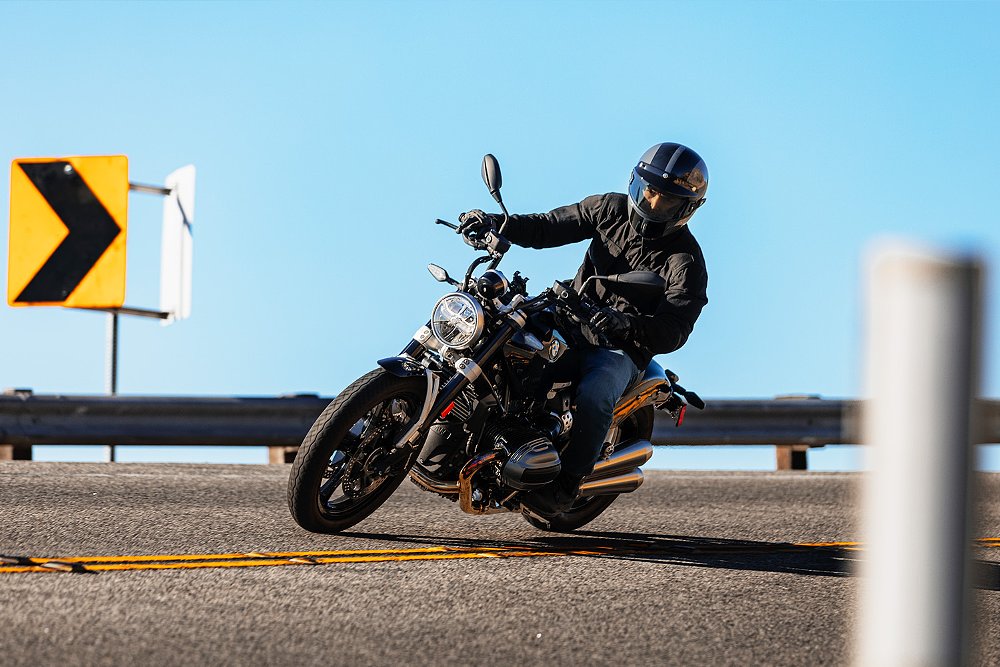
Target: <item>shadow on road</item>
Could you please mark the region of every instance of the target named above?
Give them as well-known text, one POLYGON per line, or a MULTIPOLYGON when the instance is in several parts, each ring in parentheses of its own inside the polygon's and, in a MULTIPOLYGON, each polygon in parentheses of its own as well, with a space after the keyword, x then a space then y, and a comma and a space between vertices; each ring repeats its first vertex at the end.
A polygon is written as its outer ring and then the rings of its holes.
POLYGON ((571 534, 543 535, 533 540, 489 540, 427 535, 398 535, 351 532, 343 535, 378 541, 441 545, 464 548, 481 548, 549 550, 571 553, 576 556, 724 569, 787 573, 804 575, 841 577, 853 575, 856 550, 835 546, 816 546, 701 537, 609 532, 579 531, 571 534))
MULTIPOLYGON (((853 576, 863 551, 856 547, 825 544, 803 544, 637 533, 578 531, 572 534, 544 535, 532 540, 495 540, 426 535, 398 535, 352 532, 343 535, 372 540, 448 546, 460 548, 485 548, 539 550, 552 550, 583 557, 638 561, 671 565, 836 577, 853 576)), ((973 579, 977 589, 1000 592, 1000 562, 978 560, 973 563, 973 579)))
POLYGON ((974 563, 973 576, 973 580, 975 587, 981 590, 996 591, 1000 591, 1000 563, 991 561, 977 561, 974 563))

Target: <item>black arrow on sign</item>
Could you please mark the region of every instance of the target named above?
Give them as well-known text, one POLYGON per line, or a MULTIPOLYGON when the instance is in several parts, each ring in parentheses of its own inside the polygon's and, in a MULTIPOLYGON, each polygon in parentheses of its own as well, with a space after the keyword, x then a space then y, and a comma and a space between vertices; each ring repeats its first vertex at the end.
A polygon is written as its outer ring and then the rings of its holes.
POLYGON ((14 301, 18 302, 61 302, 69 296, 120 233, 121 229, 86 183, 68 161, 18 164, 70 232, 14 301))

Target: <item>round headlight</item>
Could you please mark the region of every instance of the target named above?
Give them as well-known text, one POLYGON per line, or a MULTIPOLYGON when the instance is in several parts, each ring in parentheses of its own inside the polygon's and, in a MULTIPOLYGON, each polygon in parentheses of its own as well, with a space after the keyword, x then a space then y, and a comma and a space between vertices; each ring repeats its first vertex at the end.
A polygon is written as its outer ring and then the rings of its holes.
POLYGON ((452 348, 461 349, 469 347, 481 336, 485 325, 485 317, 481 305, 470 295, 460 292, 456 292, 443 297, 436 303, 432 313, 431 322, 431 328, 435 337, 445 345, 452 348))

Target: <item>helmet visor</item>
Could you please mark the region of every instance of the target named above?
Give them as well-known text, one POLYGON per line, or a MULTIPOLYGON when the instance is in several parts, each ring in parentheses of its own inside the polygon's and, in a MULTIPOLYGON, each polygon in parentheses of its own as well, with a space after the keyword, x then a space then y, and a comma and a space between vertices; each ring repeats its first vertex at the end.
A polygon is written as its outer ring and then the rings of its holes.
POLYGON ((639 173, 634 172, 629 185, 629 195, 635 205, 644 216, 653 221, 660 222, 675 222, 691 213, 692 199, 681 197, 664 192, 643 178, 639 173))

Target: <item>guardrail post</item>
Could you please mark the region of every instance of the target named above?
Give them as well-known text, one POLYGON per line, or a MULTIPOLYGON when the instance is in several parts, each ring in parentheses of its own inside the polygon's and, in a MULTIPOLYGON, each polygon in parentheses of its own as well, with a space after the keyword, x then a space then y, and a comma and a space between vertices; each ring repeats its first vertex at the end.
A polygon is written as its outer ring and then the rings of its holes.
POLYGON ((776 470, 780 471, 795 470, 807 470, 807 455, 808 445, 778 445, 775 447, 776 453, 776 470))
MULTIPOLYGON (((795 470, 798 471, 804 471, 808 469, 807 460, 807 452, 809 448, 809 444, 794 444, 790 445, 776 445, 775 451, 776 455, 776 470, 781 471, 795 470)), ((821 400, 820 396, 815 394, 801 395, 790 395, 784 395, 776 396, 774 400, 821 400)))
POLYGON ((22 445, 0 444, 0 461, 25 460, 29 461, 32 460, 32 450, 31 445, 22 445))
POLYGON ((268 464, 285 464, 292 463, 298 450, 298 446, 268 446, 269 459, 268 464))
MULTIPOLYGON (((29 461, 32 460, 32 446, 29 444, 0 444, 0 461, 25 460, 29 461)), ((33 395, 33 390, 29 388, 5 388, 2 393, 3 396, 8 396, 21 398, 25 398, 33 395)))
POLYGON ((863 666, 930 665, 962 665, 967 658, 971 523, 973 438, 977 431, 980 325, 980 263, 974 259, 949 257, 894 244, 874 256, 868 267, 866 382, 870 398, 863 414, 863 435, 870 471, 865 477, 863 513, 864 545, 856 664, 863 666))

